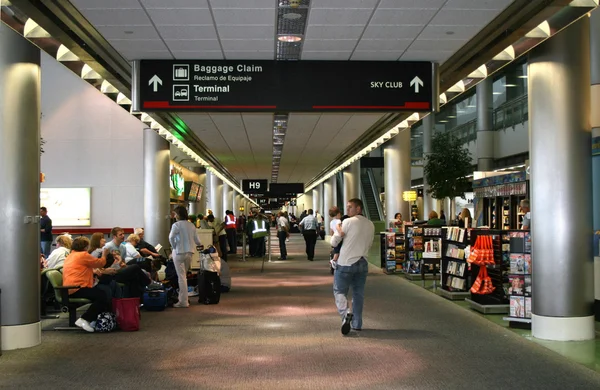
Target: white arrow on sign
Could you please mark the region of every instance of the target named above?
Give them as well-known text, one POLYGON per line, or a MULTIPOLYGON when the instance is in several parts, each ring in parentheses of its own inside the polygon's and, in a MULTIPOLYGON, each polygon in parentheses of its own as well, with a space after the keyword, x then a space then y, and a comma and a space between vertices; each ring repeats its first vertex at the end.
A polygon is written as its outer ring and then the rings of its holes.
POLYGON ((419 93, 419 87, 424 85, 422 80, 417 76, 415 77, 414 77, 410 83, 411 88, 412 87, 414 86, 415 92, 415 93, 419 93))
POLYGON ((149 84, 147 85, 153 85, 153 92, 157 92, 158 90, 158 86, 159 84, 162 85, 162 80, 156 75, 155 75, 149 80, 149 84))

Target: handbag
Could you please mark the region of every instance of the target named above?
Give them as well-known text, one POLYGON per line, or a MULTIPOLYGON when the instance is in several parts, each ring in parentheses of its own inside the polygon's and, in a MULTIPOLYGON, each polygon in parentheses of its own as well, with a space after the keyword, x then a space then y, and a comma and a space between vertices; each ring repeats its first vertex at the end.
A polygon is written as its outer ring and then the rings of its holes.
POLYGON ((121 330, 126 331, 138 331, 140 327, 140 320, 141 316, 140 309, 140 297, 134 298, 125 298, 119 299, 113 298, 112 303, 113 310, 116 316, 117 323, 121 330))

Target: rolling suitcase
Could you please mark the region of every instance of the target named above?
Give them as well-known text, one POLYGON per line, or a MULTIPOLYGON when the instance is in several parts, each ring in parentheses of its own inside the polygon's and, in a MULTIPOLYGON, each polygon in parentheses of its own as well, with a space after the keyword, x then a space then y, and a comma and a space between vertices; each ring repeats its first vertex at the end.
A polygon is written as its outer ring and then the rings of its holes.
POLYGON ((198 302, 204 304, 218 304, 220 300, 221 291, 221 287, 220 278, 217 272, 205 271, 203 270, 198 273, 198 302))

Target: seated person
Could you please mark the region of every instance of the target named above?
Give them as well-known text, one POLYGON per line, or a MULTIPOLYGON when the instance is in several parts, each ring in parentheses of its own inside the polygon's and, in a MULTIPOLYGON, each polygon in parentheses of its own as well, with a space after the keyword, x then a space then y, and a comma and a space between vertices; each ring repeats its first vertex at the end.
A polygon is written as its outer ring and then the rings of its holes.
POLYGON ((160 256, 156 248, 144 240, 144 236, 145 232, 143 228, 135 228, 135 234, 137 234, 140 240, 136 246, 137 251, 144 257, 148 257, 159 258, 160 256))
POLYGON ((125 245, 125 250, 126 254, 124 259, 127 264, 131 261, 142 257, 136 249, 136 247, 140 241, 140 237, 136 234, 131 234, 127 237, 127 241, 123 244, 125 245))
POLYGON ((63 265, 66 258, 70 253, 71 249, 72 241, 71 237, 68 235, 59 235, 56 240, 56 249, 54 249, 46 261, 46 268, 57 268, 63 265))
POLYGON ((439 220, 438 215, 436 211, 432 210, 429 214, 429 220, 427 221, 427 225, 432 226, 443 226, 444 222, 440 219, 439 220))
POLYGON ((220 261, 221 266, 220 270, 221 292, 229 292, 231 288, 231 280, 230 269, 228 263, 224 261, 220 261))
POLYGON ((95 232, 97 233, 93 233, 90 239, 90 245, 88 251, 89 253, 98 258, 101 257, 102 252, 102 248, 105 246, 106 242, 105 237, 104 239, 104 234, 100 232, 95 232))
POLYGON ((117 272, 112 266, 116 259, 116 256, 112 253, 108 253, 106 256, 106 263, 104 267, 94 269, 94 275, 95 277, 94 286, 105 292, 108 300, 108 306, 110 307, 112 303, 112 298, 122 298, 122 289, 114 279, 117 272))
POLYGON ((151 279, 145 272, 139 264, 126 264, 121 257, 120 252, 121 251, 115 250, 110 254, 114 257, 114 263, 109 267, 100 270, 96 270, 96 273, 99 277, 99 283, 111 285, 113 280, 118 283, 125 285, 126 289, 122 295, 125 297, 142 297, 146 286, 151 283, 151 279))
POLYGON ((85 313, 74 324, 88 332, 94 332, 94 329, 89 322, 95 321, 101 312, 107 311, 108 307, 108 300, 105 292, 98 288, 94 287, 94 268, 103 267, 106 263, 107 250, 103 251, 102 256, 98 259, 88 253, 89 241, 88 237, 78 237, 73 241, 71 251, 65 260, 63 270, 63 286, 79 286, 79 288, 69 289, 69 295, 74 298, 82 298, 89 299, 92 303, 85 313))

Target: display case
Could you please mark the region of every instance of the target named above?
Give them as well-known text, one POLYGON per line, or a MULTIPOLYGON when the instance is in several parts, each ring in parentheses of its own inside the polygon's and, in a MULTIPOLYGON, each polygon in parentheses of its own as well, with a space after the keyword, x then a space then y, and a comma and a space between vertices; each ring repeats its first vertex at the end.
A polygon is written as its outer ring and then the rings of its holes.
POLYGON ((398 272, 403 272, 403 264, 405 260, 405 246, 406 242, 404 232, 402 229, 392 228, 391 231, 380 233, 381 253, 381 268, 388 274, 392 274, 398 272))
POLYGON ((441 288, 440 295, 451 300, 461 300, 470 297, 469 289, 470 287, 470 267, 466 260, 468 252, 469 240, 469 233, 468 229, 455 227, 449 227, 444 230, 443 251, 441 269, 441 288))
POLYGON ((512 231, 508 233, 509 257, 507 271, 508 278, 507 282, 506 292, 509 297, 509 315, 503 319, 510 322, 508 326, 522 328, 530 328, 531 324, 532 302, 532 275, 531 238, 530 232, 526 231, 512 231))

